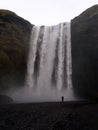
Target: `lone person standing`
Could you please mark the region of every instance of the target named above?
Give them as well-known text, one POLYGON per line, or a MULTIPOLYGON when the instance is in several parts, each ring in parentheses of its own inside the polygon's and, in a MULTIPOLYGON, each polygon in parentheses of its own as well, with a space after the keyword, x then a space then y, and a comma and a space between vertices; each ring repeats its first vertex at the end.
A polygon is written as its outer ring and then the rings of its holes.
POLYGON ((62 98, 62 102, 64 102, 64 97, 62 95, 61 100, 62 98))

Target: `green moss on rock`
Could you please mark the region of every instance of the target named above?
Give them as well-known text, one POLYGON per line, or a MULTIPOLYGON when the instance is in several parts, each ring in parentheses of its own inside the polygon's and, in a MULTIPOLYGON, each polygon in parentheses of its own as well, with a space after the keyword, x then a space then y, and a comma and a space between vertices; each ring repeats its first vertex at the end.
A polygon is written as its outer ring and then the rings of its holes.
POLYGON ((32 26, 29 22, 18 16, 14 13, 10 11, 6 10, 0 10, 0 88, 8 88, 12 86, 12 87, 18 84, 18 86, 22 85, 24 81, 25 77, 26 67, 27 54, 29 45, 28 45, 30 37, 30 33, 31 33, 32 26), (12 80, 7 80, 10 79, 12 80))

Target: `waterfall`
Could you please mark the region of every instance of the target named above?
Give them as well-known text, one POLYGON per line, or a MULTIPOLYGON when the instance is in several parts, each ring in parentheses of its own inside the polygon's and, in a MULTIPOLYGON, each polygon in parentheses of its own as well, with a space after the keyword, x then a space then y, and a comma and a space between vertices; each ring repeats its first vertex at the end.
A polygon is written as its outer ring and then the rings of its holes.
POLYGON ((71 32, 70 23, 60 23, 60 24, 53 26, 33 26, 30 41, 29 53, 28 57, 27 68, 26 88, 27 86, 32 89, 29 90, 33 92, 37 92, 40 94, 50 93, 51 96, 52 92, 54 95, 53 91, 57 91, 56 92, 55 94, 60 93, 65 90, 66 91, 72 91, 72 78, 71 80, 72 72, 72 68, 71 49, 71 32))
POLYGON ((9 96, 13 98, 14 101, 19 102, 31 102, 56 101, 60 101, 62 96, 64 96, 65 101, 72 100, 77 100, 73 92, 72 81, 72 66, 71 47, 71 30, 70 23, 60 23, 60 24, 53 26, 33 26, 29 45, 29 51, 27 63, 27 71, 25 87, 18 88, 14 90, 11 89, 8 93, 9 96))

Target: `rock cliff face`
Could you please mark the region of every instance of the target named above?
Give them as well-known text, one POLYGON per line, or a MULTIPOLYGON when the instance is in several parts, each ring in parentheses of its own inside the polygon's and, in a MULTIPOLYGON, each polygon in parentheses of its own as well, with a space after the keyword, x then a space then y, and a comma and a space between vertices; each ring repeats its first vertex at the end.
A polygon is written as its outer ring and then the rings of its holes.
POLYGON ((77 17, 75 18, 71 21, 73 23, 71 24, 72 28, 71 32, 72 38, 72 59, 73 77, 72 75, 73 81, 73 87, 75 92, 78 96, 87 97, 91 97, 97 94, 98 92, 98 5, 96 5, 88 9, 77 17))
POLYGON ((0 89, 4 88, 3 89, 3 90, 6 88, 12 87, 16 85, 19 86, 23 84, 24 82, 26 69, 26 65, 28 46, 30 35, 32 27, 32 26, 29 22, 18 16, 14 13, 10 11, 6 10, 0 10, 0 89))

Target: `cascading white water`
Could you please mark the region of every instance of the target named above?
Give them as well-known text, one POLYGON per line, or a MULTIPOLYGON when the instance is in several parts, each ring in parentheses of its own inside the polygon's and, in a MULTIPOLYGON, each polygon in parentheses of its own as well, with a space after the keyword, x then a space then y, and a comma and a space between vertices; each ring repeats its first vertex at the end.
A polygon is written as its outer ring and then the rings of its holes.
POLYGON ((33 83, 32 76, 32 75, 34 72, 34 66, 36 55, 36 46, 37 48, 36 44, 38 39, 39 31, 40 28, 35 26, 34 26, 32 30, 32 32, 30 42, 30 48, 29 46, 30 49, 29 50, 30 54, 29 52, 28 63, 28 74, 27 78, 28 86, 31 87, 33 83), (33 40, 33 45, 32 43, 33 40), (31 58, 32 56, 32 60, 31 58))
POLYGON ((12 97, 14 101, 19 102, 34 102, 53 101, 59 101, 61 100, 61 96, 65 96, 64 97, 66 101, 71 100, 77 100, 74 95, 73 93, 72 80, 71 75, 72 77, 72 67, 71 48, 71 32, 70 23, 62 23, 55 26, 33 26, 31 34, 29 49, 28 59, 27 64, 27 69, 26 82, 25 87, 23 86, 22 88, 13 90, 11 89, 8 93, 8 95, 12 97))
POLYGON ((68 33, 67 38, 67 47, 66 51, 68 51, 66 53, 67 57, 66 55, 67 69, 67 86, 70 90, 70 87, 72 90, 72 62, 71 49, 71 34, 70 36, 71 32, 70 24, 68 22, 67 27, 67 35, 68 33))
POLYGON ((72 73, 72 68, 71 49, 71 40, 70 23, 62 23, 55 26, 43 26, 39 27, 37 26, 33 26, 31 35, 30 44, 29 54, 28 58, 27 71, 27 76, 26 87, 33 88, 29 90, 35 93, 39 93, 39 95, 44 95, 48 97, 53 95, 55 94, 60 95, 64 94, 64 92, 68 94, 67 95, 72 93, 72 81, 71 77, 72 73), (52 92, 55 91, 56 93, 52 92), (63 89, 63 94, 62 92, 63 89))

